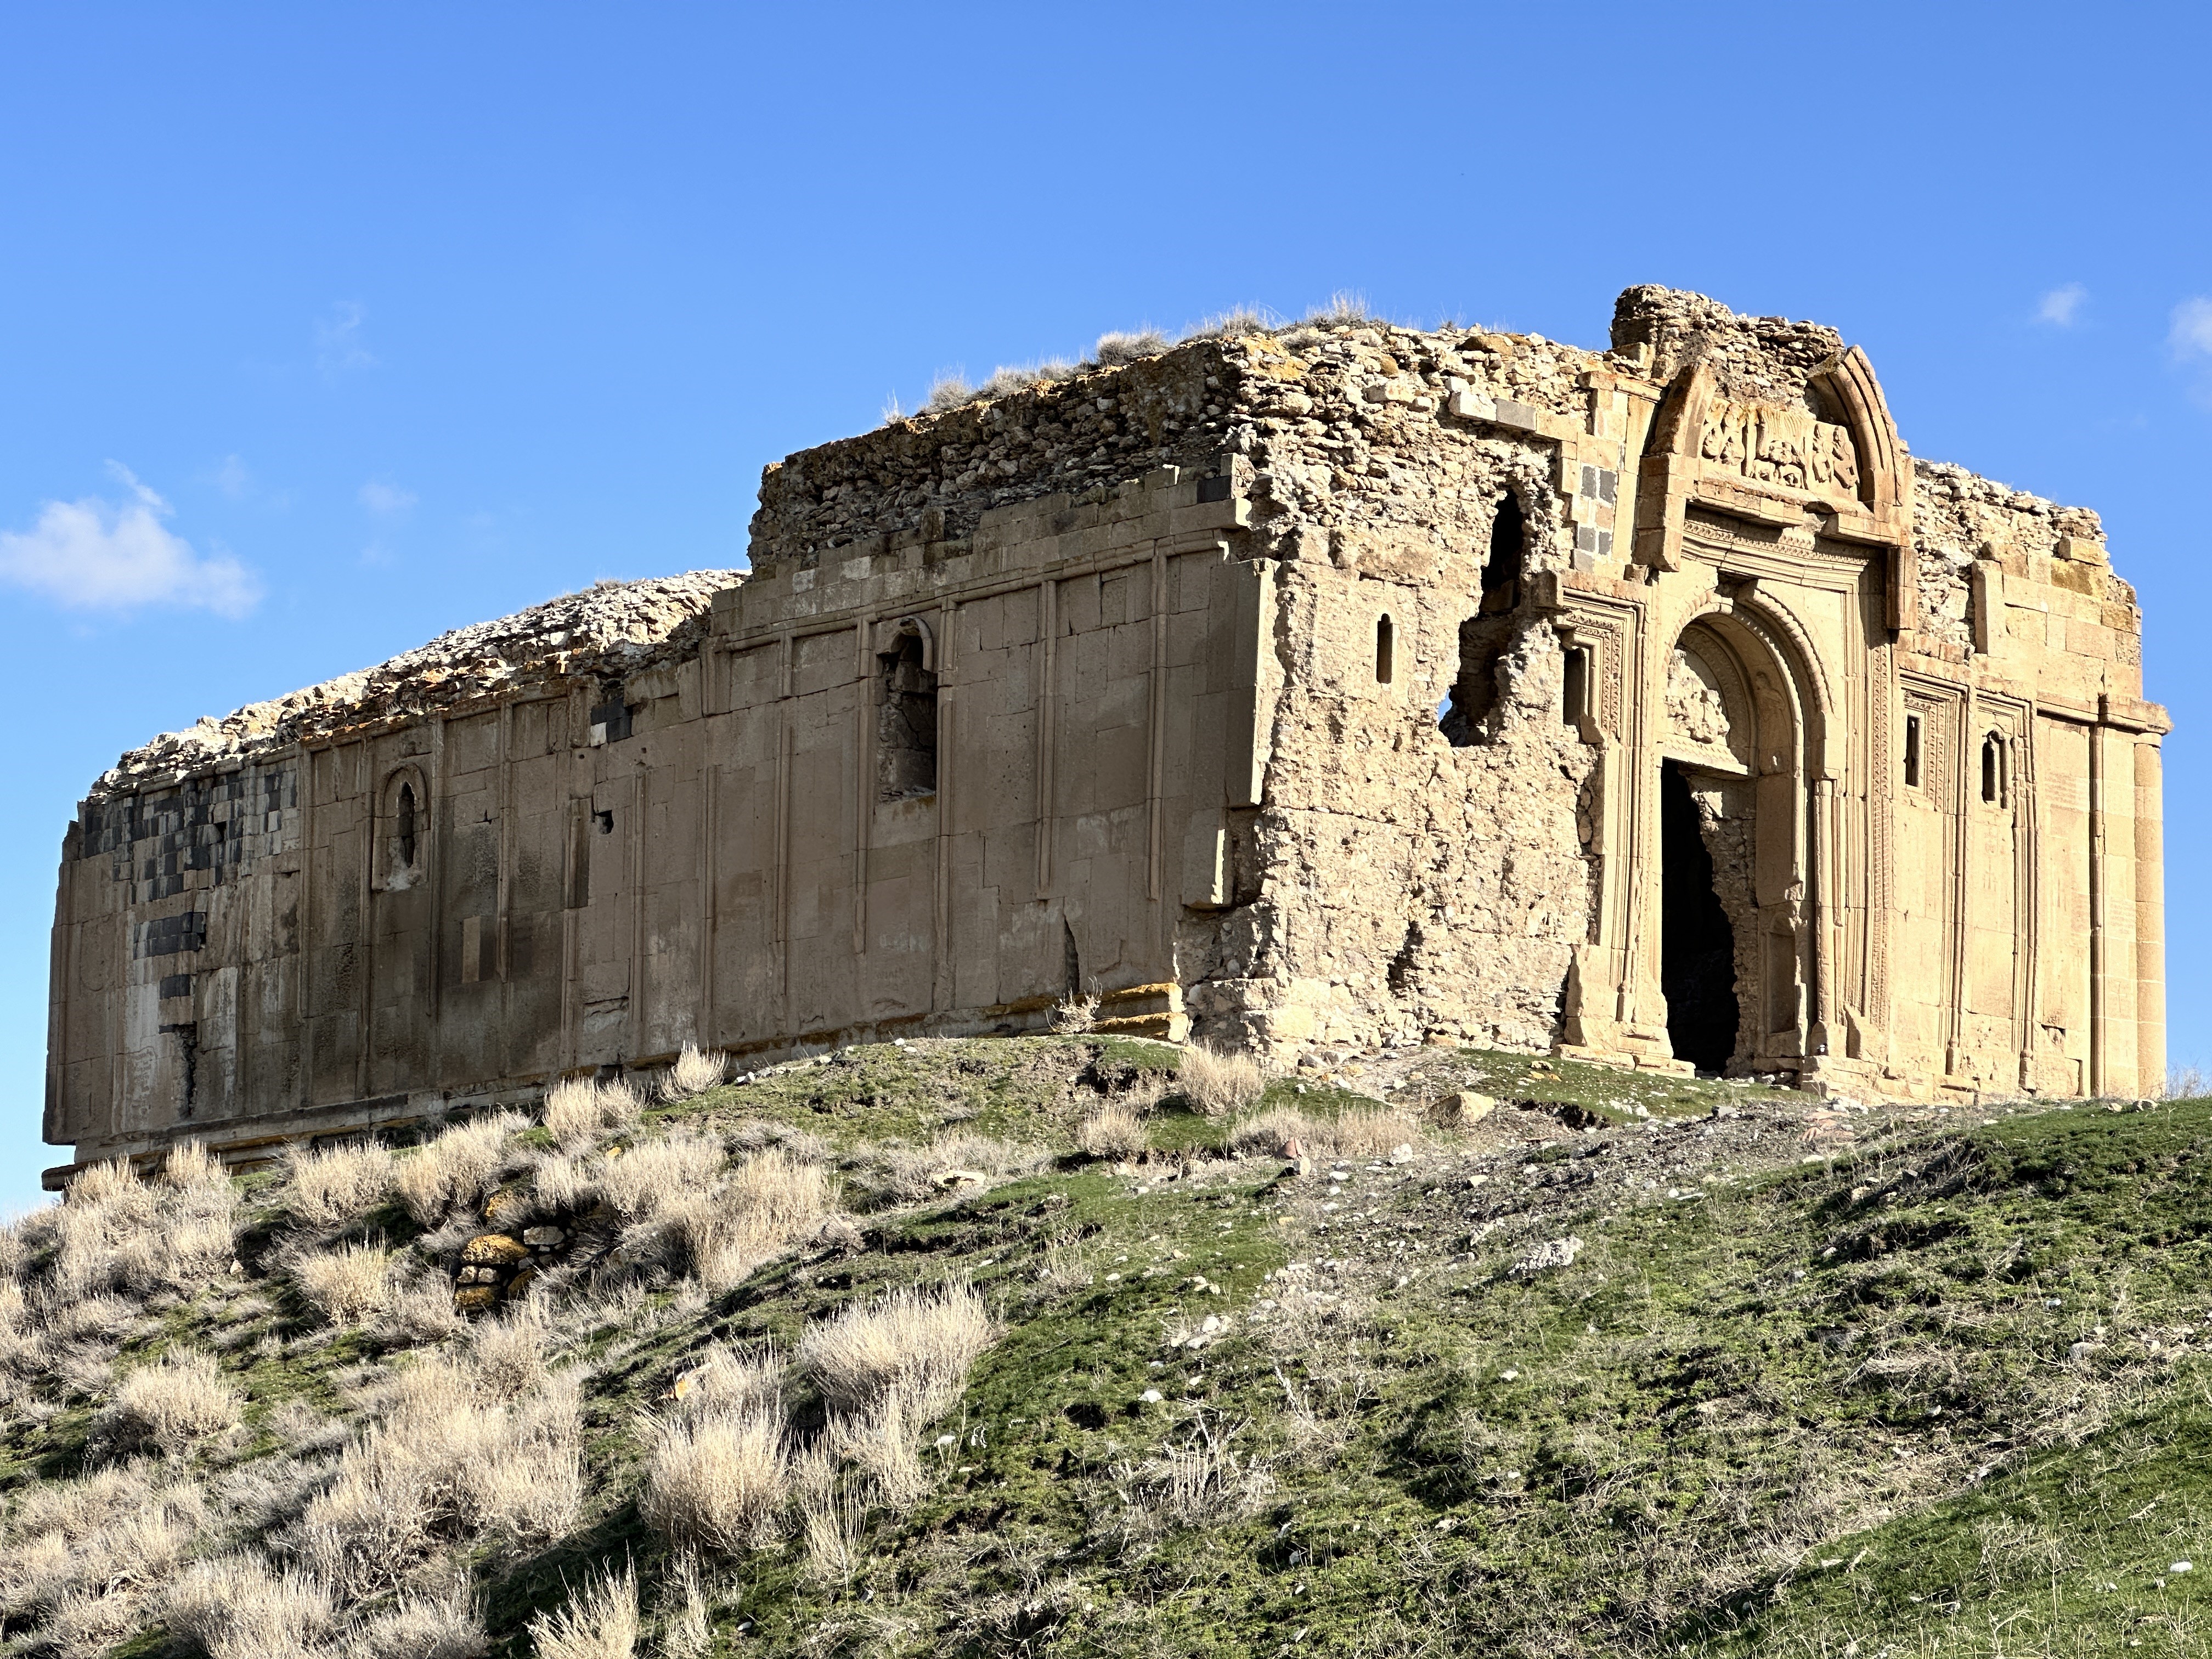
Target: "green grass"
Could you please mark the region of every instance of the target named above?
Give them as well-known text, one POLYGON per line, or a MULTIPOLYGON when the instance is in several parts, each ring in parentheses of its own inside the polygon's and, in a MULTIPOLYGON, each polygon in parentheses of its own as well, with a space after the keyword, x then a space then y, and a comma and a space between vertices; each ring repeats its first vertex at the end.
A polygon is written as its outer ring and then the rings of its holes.
MULTIPOLYGON (((522 1659, 526 1623, 598 1565, 637 1562, 651 1615, 666 1586, 667 1554, 636 1516, 640 1415, 708 1343, 791 1346, 808 1322, 891 1286, 958 1279, 976 1285, 1003 1328, 954 1413, 925 1436, 935 1487, 906 1512, 870 1516, 850 1579, 817 1578, 795 1539, 727 1564, 713 1587, 718 1652, 1086 1655, 1995 1655, 2205 1652, 2212 1508, 2212 1102, 2125 1112, 2050 1110, 1970 1128, 1917 1113, 1862 1121, 1860 1146, 1815 1162, 1786 1123, 1759 1152, 1701 1151, 1716 1104, 1758 1113, 1811 1103, 1784 1091, 1455 1050, 1424 1057, 1399 1103, 1460 1086, 1632 1126, 1475 1158, 1486 1142, 1441 1137, 1413 1165, 1353 1172, 1341 1194, 1211 1156, 1226 1127, 1168 1103, 1149 1121, 1154 1159, 1121 1174, 1075 1154, 1072 1134, 1091 1103, 1173 1065, 1159 1044, 1058 1038, 868 1048, 653 1111, 645 1129, 763 1121, 822 1137, 857 1170, 879 1144, 973 1133, 1054 1150, 1041 1174, 864 1218, 856 1246, 790 1256, 704 1304, 655 1290, 650 1318, 575 1333, 594 1498, 575 1534, 531 1558, 470 1557, 501 1651, 522 1659), (1571 1234, 1583 1243, 1571 1267, 1520 1272, 1531 1243, 1571 1234)), ((378 1355, 359 1336, 301 1345, 298 1310, 264 1282, 270 1307, 226 1360, 254 1398, 237 1466, 272 1454, 266 1416, 289 1398, 340 1411, 335 1373, 378 1355)), ((0 1447, 0 1492, 80 1468, 93 1406, 75 1401, 34 1429, 14 1419, 0 1447)), ((223 1298, 215 1291, 167 1311, 125 1359, 214 1334, 223 1298)), ((1266 1101, 1325 1116, 1375 1103, 1350 1085, 1282 1080, 1266 1101)))

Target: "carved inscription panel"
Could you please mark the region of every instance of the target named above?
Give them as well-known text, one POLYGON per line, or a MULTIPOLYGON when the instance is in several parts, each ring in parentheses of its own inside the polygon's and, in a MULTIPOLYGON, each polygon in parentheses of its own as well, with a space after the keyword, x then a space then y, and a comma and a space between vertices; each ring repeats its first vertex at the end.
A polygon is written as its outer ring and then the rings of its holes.
POLYGON ((1817 420, 1809 410, 1783 409, 1767 405, 1715 403, 1708 413, 1699 442, 1699 456, 1707 462, 1755 482, 1823 495, 1856 498, 1861 470, 1851 435, 1846 427, 1817 420))

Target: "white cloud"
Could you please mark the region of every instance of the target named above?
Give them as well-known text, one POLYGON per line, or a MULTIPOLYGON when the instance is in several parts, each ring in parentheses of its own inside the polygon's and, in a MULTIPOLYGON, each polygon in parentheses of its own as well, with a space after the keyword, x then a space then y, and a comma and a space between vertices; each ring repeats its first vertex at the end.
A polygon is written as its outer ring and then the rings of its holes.
POLYGON ((366 316, 365 307, 356 301, 345 301, 334 303, 327 315, 315 324, 316 361, 318 368, 326 376, 334 377, 347 371, 373 367, 377 360, 362 342, 362 331, 366 316))
POLYGON ((164 499, 118 463, 109 462, 109 471, 131 491, 131 499, 121 506, 92 496, 72 502, 46 501, 28 532, 0 531, 0 580, 39 594, 70 609, 121 611, 150 605, 204 609, 232 617, 245 616, 261 598, 261 586, 253 574, 228 555, 204 558, 160 522, 173 511, 164 499))
POLYGON ((2061 327, 2070 326, 2076 321, 2078 313, 2089 296, 2085 285, 2073 282, 2045 293, 2039 301, 2037 313, 2037 321, 2061 327))
POLYGON ((2179 356, 2212 356, 2212 298, 2193 296, 2182 301, 2172 311, 2168 339, 2169 347, 2179 356))
POLYGON ((416 503, 417 496, 412 492, 382 480, 371 480, 362 486, 358 493, 360 502, 372 512, 387 514, 402 513, 416 503))

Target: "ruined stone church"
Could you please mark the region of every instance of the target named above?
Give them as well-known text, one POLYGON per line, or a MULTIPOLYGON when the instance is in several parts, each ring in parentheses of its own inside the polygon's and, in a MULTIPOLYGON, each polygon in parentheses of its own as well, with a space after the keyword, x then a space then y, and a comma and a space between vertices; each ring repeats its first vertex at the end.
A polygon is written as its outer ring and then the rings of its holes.
POLYGON ((186 1133, 231 1152, 533 1096, 561 1075, 661 1065, 688 1042, 757 1060, 896 1035, 1039 1032, 1071 995, 1096 995, 1100 1026, 1291 1056, 1305 1047, 1448 1040, 1906 1097, 2154 1092, 2164 1076, 2160 742, 2168 720, 2141 696, 2140 612, 2094 515, 1908 455, 1867 356, 1819 325, 1738 316, 1701 295, 1640 287, 1620 297, 1605 351, 1490 331, 1415 331, 1350 317, 1210 334, 1059 373, 796 454, 764 471, 747 569, 599 586, 137 750, 97 781, 64 836, 53 942, 45 1136, 85 1160, 149 1151, 186 1133))

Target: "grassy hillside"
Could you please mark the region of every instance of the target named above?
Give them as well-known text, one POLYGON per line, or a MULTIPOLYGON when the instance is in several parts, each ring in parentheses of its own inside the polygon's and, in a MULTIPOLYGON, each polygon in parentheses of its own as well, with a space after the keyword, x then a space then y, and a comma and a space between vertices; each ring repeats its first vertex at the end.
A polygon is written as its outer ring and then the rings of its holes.
POLYGON ((100 1172, 0 1239, 0 1616, 17 1651, 85 1655, 1116 1654, 2197 1654, 2207 1646, 2212 1103, 1975 1112, 1842 1108, 1774 1091, 1431 1048, 1252 1086, 1159 1043, 1071 1036, 865 1048, 647 1107, 619 1091, 568 1090, 545 1115, 459 1125, 421 1148, 336 1150, 234 1181, 188 1155, 150 1183, 100 1172))

